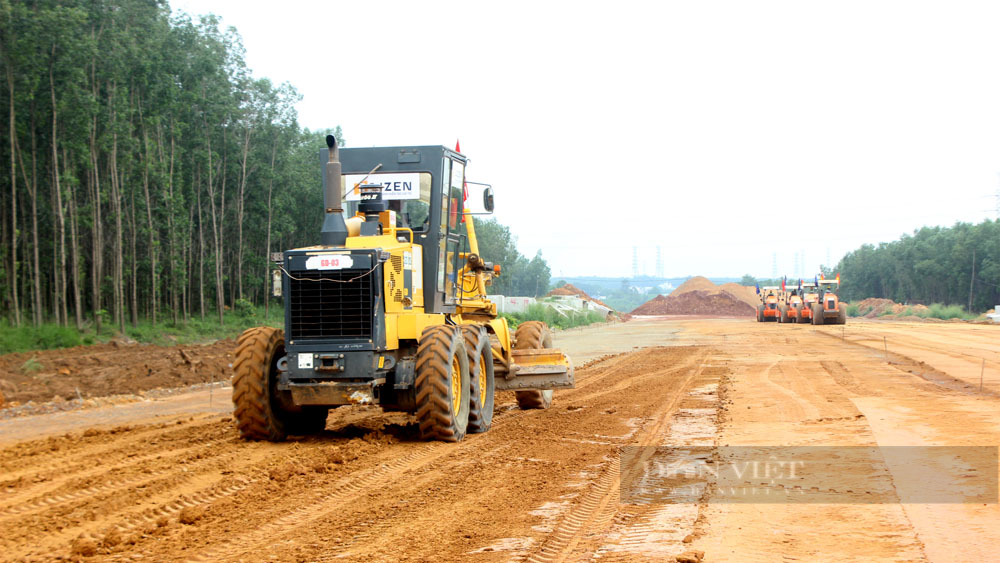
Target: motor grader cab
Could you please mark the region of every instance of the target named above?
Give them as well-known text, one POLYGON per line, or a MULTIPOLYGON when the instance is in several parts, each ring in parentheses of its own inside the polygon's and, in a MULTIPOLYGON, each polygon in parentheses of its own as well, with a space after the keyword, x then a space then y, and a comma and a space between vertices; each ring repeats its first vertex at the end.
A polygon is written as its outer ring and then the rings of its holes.
POLYGON ((323 153, 325 216, 319 245, 284 251, 275 260, 273 291, 285 299, 285 331, 265 326, 246 330, 239 338, 234 363, 233 397, 236 422, 242 438, 278 441, 289 435, 322 431, 329 409, 340 405, 369 404, 416 414, 423 438, 458 442, 469 432, 485 432, 491 426, 495 390, 515 390, 520 408, 548 408, 553 389, 574 387, 573 363, 552 346, 551 332, 543 322, 523 322, 513 335, 485 291, 501 270, 480 256, 470 208, 493 209, 493 190, 488 185, 465 182, 466 156, 441 146, 339 149, 330 135, 323 153))
POLYGON ((836 292, 839 288, 840 283, 839 274, 836 278, 831 280, 821 279, 816 282, 818 292, 817 301, 812 304, 812 325, 833 324, 846 324, 847 314, 847 308, 846 304, 840 302, 836 292))
POLYGON ((761 302, 757 307, 757 318, 758 322, 776 322, 780 320, 779 293, 781 290, 780 286, 766 286, 759 289, 758 295, 761 302))

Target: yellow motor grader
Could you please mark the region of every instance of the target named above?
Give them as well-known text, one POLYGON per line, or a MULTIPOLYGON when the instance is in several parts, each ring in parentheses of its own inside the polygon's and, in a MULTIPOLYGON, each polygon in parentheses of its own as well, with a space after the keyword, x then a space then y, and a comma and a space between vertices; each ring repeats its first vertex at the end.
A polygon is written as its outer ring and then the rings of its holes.
POLYGON ((242 438, 279 441, 290 435, 322 431, 330 408, 344 405, 369 404, 416 414, 422 438, 458 442, 468 433, 486 432, 492 422, 495 390, 514 390, 521 409, 549 408, 554 389, 575 386, 572 361, 553 347, 551 334, 544 322, 522 322, 513 334, 485 290, 502 269, 480 256, 470 206, 493 212, 493 187, 465 181, 466 156, 441 146, 421 146, 339 149, 333 136, 327 136, 324 179, 325 217, 318 246, 287 250, 274 257, 273 293, 284 298, 285 330, 268 327, 250 328, 239 337, 234 362, 233 396, 236 423, 242 438), (479 195, 469 200, 470 189, 479 195))

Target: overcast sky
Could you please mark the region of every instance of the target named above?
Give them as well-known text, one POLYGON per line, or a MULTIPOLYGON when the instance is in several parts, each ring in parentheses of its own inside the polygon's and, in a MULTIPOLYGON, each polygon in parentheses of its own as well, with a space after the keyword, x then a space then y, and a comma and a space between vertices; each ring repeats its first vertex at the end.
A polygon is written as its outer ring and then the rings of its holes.
POLYGON ((257 76, 292 83, 305 97, 298 107, 301 124, 312 129, 342 125, 348 147, 456 143, 471 160, 466 177, 495 185, 498 220, 512 228, 522 252, 530 257, 540 248, 554 275, 631 275, 636 247, 640 274, 656 274, 656 247, 660 247, 666 276, 771 276, 776 253, 778 274, 809 275, 864 243, 890 241, 921 226, 974 222, 997 217, 1000 157, 1000 3, 994 2, 525 2, 340 2, 336 1, 174 0, 171 7, 194 14, 215 13, 243 35, 247 62, 257 76), (805 253, 797 271, 796 253, 805 253))

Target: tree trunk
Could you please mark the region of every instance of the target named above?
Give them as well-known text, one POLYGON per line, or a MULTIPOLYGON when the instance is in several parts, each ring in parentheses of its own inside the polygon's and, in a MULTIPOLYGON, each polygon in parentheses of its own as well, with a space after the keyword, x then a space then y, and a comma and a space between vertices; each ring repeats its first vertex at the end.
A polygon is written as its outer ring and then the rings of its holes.
POLYGON ((92 248, 91 296, 92 302, 93 318, 97 335, 101 333, 102 317, 101 281, 103 274, 102 268, 103 254, 103 240, 101 206, 100 171, 96 139, 97 123, 97 114, 92 117, 90 136, 91 184, 92 191, 90 195, 93 207, 93 215, 91 228, 92 248))
POLYGON ((275 134, 270 163, 270 172, 267 197, 266 252, 265 250, 264 285, 263 298, 265 306, 265 319, 268 319, 269 306, 271 295, 270 287, 271 247, 272 198, 272 193, 275 163, 277 148, 278 136, 275 134))
MULTIPOLYGON (((78 229, 78 211, 76 203, 76 192, 74 188, 75 183, 70 183, 68 202, 70 223, 71 257, 71 278, 73 285, 75 324, 78 331, 83 329, 83 315, 81 297, 81 292, 79 274, 78 229)), ((67 166, 68 160, 65 147, 63 149, 63 166, 67 166)))
MULTIPOLYGON (((215 276, 217 311, 220 325, 224 325, 224 292, 222 270, 222 250, 223 246, 221 238, 221 219, 215 201, 215 192, 213 183, 212 156, 210 134, 206 126, 206 132, 208 147, 208 165, 207 169, 208 175, 207 187, 210 204, 212 232, 215 250, 215 276)), ((222 172, 222 202, 220 206, 224 203, 225 169, 223 159, 222 172)), ((226 141, 223 137, 223 146, 226 141)))
POLYGON ((149 191, 149 163, 150 157, 148 149, 148 138, 144 130, 143 137, 144 145, 146 149, 144 161, 143 182, 148 228, 148 241, 151 265, 150 270, 151 289, 150 304, 150 316, 152 324, 155 327, 157 320, 156 316, 157 312, 156 248, 155 243, 155 231, 152 216, 152 204, 149 191))
POLYGON ((21 327, 21 315, 18 291, 17 252, 17 240, 18 230, 17 213, 16 166, 15 150, 16 118, 15 110, 13 72, 8 60, 6 65, 9 100, 9 129, 10 163, 11 212, 12 222, 11 257, 11 290, 14 326, 21 327))
MULTIPOLYGON (((35 326, 42 324, 43 316, 41 290, 41 275, 39 251, 37 202, 37 158, 34 114, 32 110, 31 128, 31 157, 32 161, 30 185, 28 187, 31 201, 32 234, 33 256, 33 292, 34 302, 33 313, 35 326)), ((25 170, 22 162, 22 170, 25 170)))
MULTIPOLYGON (((169 280, 172 319, 173 325, 177 324, 178 297, 177 292, 178 284, 176 266, 176 235, 174 228, 173 218, 176 207, 174 200, 173 183, 175 148, 173 129, 173 121, 171 121, 169 168, 167 185, 168 203, 166 207, 168 223, 168 248, 170 257, 169 280)), ((185 314, 187 305, 185 299, 184 308, 185 314)))
POLYGON ((241 159, 241 175, 237 203, 237 227, 238 233, 236 266, 237 264, 237 291, 236 296, 243 299, 242 272, 242 261, 243 239, 242 239, 244 215, 244 197, 248 176, 247 165, 250 146, 250 142, 253 130, 252 126, 248 126, 244 135, 241 159))
POLYGON ((51 53, 52 57, 49 67, 50 89, 50 95, 52 106, 52 135, 51 139, 52 151, 52 167, 53 185, 57 226, 56 240, 57 244, 55 251, 57 259, 56 270, 54 274, 55 282, 55 300, 54 307, 57 313, 57 319, 60 325, 65 326, 68 321, 68 312, 66 304, 66 260, 65 237, 65 212, 63 208, 57 142, 58 135, 57 124, 58 107, 55 93, 54 76, 54 69, 56 50, 56 46, 53 42, 51 53))
POLYGON ((136 328, 138 323, 138 313, 139 309, 137 295, 138 278, 137 255, 136 249, 137 233, 135 217, 135 190, 130 190, 129 199, 130 204, 127 214, 130 232, 130 303, 130 317, 133 328, 136 328))
POLYGON ((200 317, 201 321, 204 321, 205 315, 204 284, 204 261, 205 257, 204 246, 204 236, 202 210, 201 195, 201 189, 198 176, 196 171, 195 191, 197 192, 197 201, 199 241, 199 295, 200 317))
POLYGON ((113 81, 109 86, 110 125, 112 129, 112 145, 110 155, 109 173, 111 180, 111 192, 112 208, 115 218, 115 233, 113 253, 114 257, 113 278, 115 324, 119 326, 119 331, 124 334, 125 326, 123 273, 122 208, 120 178, 118 173, 117 154, 118 143, 116 121, 116 113, 114 109, 114 102, 116 85, 113 81))

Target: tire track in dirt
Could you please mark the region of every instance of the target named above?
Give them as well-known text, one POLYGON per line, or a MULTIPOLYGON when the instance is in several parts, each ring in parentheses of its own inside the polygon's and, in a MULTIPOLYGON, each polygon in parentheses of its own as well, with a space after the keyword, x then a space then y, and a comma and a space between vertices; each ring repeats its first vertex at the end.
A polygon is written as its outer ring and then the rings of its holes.
POLYGON ((137 477, 115 477, 116 473, 126 472, 135 467, 154 461, 162 460, 166 457, 181 460, 186 457, 198 458, 219 445, 231 440, 231 438, 219 438, 212 440, 207 440, 187 448, 183 448, 166 453, 162 450, 157 451, 140 456, 128 457, 125 462, 93 465, 76 465, 65 468, 57 477, 53 471, 41 473, 36 477, 44 480, 15 493, 0 498, 3 504, 0 508, 0 522, 4 521, 4 516, 24 513, 39 508, 44 508, 98 494, 105 491, 124 488, 141 482, 150 481, 176 470, 168 466, 156 471, 149 471, 137 477), (103 479, 102 483, 69 492, 59 493, 61 488, 73 488, 74 483, 98 480, 103 479))
MULTIPOLYGON (((407 483, 436 488, 444 474, 479 469, 484 457, 513 458, 508 448, 530 442, 532 431, 545 421, 609 415, 573 406, 586 401, 615 405, 614 394, 626 392, 634 396, 641 391, 629 389, 636 381, 654 390, 652 376, 674 381, 683 370, 691 370, 697 350, 670 348, 599 359, 578 371, 578 389, 557 393, 557 406, 547 411, 499 410, 492 433, 456 445, 415 443, 378 439, 361 451, 354 444, 378 435, 386 420, 399 420, 400 415, 359 412, 352 416, 366 420, 360 428, 344 416, 332 415, 329 424, 344 424, 316 438, 285 444, 254 444, 239 441, 230 422, 220 422, 216 414, 179 426, 168 424, 132 428, 94 438, 86 445, 47 450, 48 438, 0 450, 0 459, 16 462, 13 450, 31 451, 34 459, 54 481, 11 492, 0 519, 6 529, 17 531, 0 540, 4 557, 50 559, 70 556, 81 541, 98 545, 97 553, 106 559, 125 558, 134 553, 145 553, 148 561, 200 555, 200 561, 258 557, 265 546, 282 554, 281 538, 302 539, 314 521, 341 514, 344 507, 358 517, 336 524, 339 538, 306 554, 306 560, 323 560, 348 552, 368 550, 371 541, 423 515, 418 508, 396 511, 379 520, 366 515, 358 494, 390 486, 390 490, 378 493, 392 497, 395 478, 405 472, 407 483), (315 472, 284 489, 270 472, 286 463, 302 463, 308 470, 337 449, 361 452, 338 467, 332 479, 315 472), (186 509, 203 515, 196 526, 178 522, 186 509), (242 509, 254 514, 253 528, 238 525, 242 509), (90 462, 108 459, 109 464, 98 470, 90 462), (123 544, 108 540, 115 533, 121 534, 123 544)), ((619 444, 625 439, 614 435, 600 439, 619 444)), ((524 458, 523 464, 528 467, 540 460, 524 458)))
POLYGON ((191 433, 206 425, 206 420, 219 421, 216 415, 210 415, 182 421, 131 426, 127 425, 104 430, 90 429, 81 433, 72 433, 13 444, 0 450, 0 469, 4 477, 1 487, 26 476, 35 477, 53 475, 62 475, 101 463, 105 464, 114 460, 168 449, 173 441, 187 443, 194 441, 204 442, 207 438, 192 437, 191 433))
MULTIPOLYGON (((541 545, 538 550, 519 560, 535 563, 543 563, 568 560, 587 535, 606 530, 617 510, 621 483, 621 466, 613 459, 607 459, 602 471, 579 503, 572 508, 541 545)), ((639 430, 636 440, 640 446, 657 445, 675 409, 684 397, 692 382, 701 375, 704 369, 703 361, 707 355, 706 350, 691 358, 691 363, 702 364, 682 379, 681 383, 663 401, 648 423, 639 430)), ((653 451, 644 451, 633 460, 629 470, 633 470, 643 463, 647 462, 653 451)))

